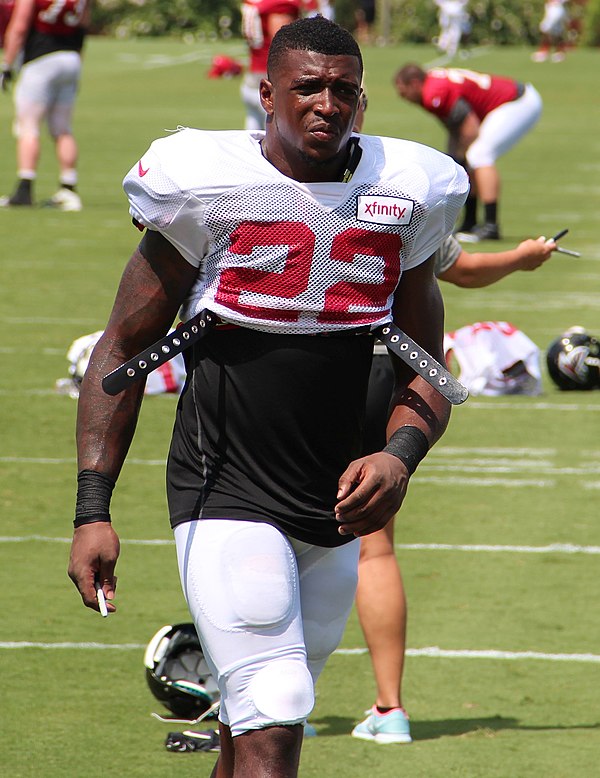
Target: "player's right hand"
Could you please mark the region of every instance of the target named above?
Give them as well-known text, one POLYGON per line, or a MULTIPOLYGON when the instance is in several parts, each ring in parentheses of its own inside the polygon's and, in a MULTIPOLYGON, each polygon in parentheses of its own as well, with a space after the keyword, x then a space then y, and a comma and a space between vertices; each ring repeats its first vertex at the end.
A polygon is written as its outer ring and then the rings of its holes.
POLYGON ((116 607, 112 602, 115 592, 117 580, 114 573, 120 550, 119 538, 109 522, 97 522, 77 527, 74 531, 68 569, 68 574, 78 590, 86 607, 99 611, 99 607, 96 594, 95 581, 98 580, 103 588, 109 613, 115 611, 116 607))
POLYGON ((0 74, 0 87, 3 92, 8 93, 9 90, 12 83, 13 76, 12 72, 10 68, 3 68, 0 74))

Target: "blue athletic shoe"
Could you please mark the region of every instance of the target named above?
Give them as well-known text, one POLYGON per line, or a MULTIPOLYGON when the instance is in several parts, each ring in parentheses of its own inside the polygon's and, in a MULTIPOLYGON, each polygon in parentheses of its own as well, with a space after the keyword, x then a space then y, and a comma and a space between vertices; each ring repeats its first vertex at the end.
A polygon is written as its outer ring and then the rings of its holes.
POLYGON ((378 713, 375 706, 368 712, 367 718, 356 726, 352 732, 352 737, 373 741, 380 744, 387 744, 398 743, 403 744, 412 742, 408 717, 403 709, 397 708, 383 714, 378 713))

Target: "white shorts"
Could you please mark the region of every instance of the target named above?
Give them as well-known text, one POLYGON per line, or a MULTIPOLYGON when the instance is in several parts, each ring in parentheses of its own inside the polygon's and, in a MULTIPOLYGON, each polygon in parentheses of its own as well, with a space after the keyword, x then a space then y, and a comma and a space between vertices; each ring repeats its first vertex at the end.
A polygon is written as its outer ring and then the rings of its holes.
POLYGON ((545 5, 543 18, 539 26, 540 31, 544 34, 559 37, 563 35, 566 27, 567 15, 566 9, 562 3, 546 3, 545 5))
POLYGON ((538 92, 531 84, 526 84, 524 93, 520 98, 503 104, 489 113, 481 123, 477 139, 467 148, 466 159, 470 168, 474 169, 491 166, 505 153, 521 139, 539 120, 542 110, 542 100, 538 92))
POLYGON ((18 137, 22 135, 39 135, 41 122, 46 119, 49 131, 52 137, 71 133, 71 126, 73 107, 78 88, 81 71, 81 58, 78 52, 70 51, 60 51, 45 55, 25 64, 21 70, 14 94, 15 110, 14 134, 18 137))
POLYGON ((313 546, 287 537, 273 526, 260 522, 208 519, 179 524, 174 531, 182 587, 190 612, 198 631, 204 654, 221 694, 220 720, 231 728, 232 735, 276 725, 304 723, 314 704, 314 686, 327 659, 339 644, 354 600, 360 544, 357 540, 335 548, 313 546))

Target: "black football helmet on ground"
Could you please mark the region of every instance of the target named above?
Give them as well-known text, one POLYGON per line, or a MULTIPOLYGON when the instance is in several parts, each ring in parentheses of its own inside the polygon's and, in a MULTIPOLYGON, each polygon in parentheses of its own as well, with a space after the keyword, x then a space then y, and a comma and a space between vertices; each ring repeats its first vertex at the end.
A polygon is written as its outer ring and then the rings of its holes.
POLYGON ((555 384, 562 390, 589 390, 600 387, 600 341, 586 332, 582 327, 574 327, 566 332, 550 344, 547 350, 546 357, 548 371, 555 384))
POLYGON ((193 721, 210 709, 219 698, 218 688, 208 667, 193 622, 173 625, 167 625, 158 630, 149 642, 144 655, 147 682, 152 693, 167 709, 180 718, 193 721))

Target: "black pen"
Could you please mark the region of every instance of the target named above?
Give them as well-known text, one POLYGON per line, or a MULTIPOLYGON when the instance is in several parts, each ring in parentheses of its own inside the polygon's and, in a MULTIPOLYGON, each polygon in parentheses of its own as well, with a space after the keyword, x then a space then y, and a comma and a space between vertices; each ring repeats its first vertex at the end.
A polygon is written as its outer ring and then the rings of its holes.
MULTIPOLYGON (((557 245, 553 250, 563 254, 576 257, 580 257, 582 255, 578 252, 574 251, 563 248, 557 245)), ((556 242, 566 234, 568 233, 569 229, 563 229, 558 233, 550 240, 556 242)))

